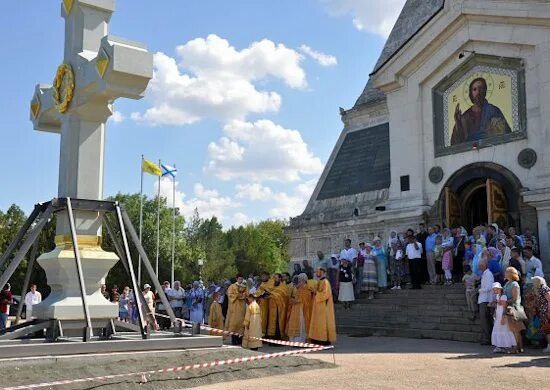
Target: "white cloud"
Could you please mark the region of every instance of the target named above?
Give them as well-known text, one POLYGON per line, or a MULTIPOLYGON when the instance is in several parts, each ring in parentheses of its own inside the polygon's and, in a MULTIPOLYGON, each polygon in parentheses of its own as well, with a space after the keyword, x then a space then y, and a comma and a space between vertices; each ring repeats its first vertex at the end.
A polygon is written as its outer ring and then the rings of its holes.
MULTIPOLYGON (((202 184, 198 183, 194 185, 193 195, 190 199, 186 199, 186 194, 177 190, 178 182, 176 182, 176 207, 180 209, 180 214, 184 215, 188 220, 193 214, 196 208, 202 218, 210 218, 215 216, 222 222, 226 217, 226 211, 241 207, 241 204, 237 202, 230 197, 220 195, 218 191, 205 188, 202 184)), ((173 185, 171 180, 167 178, 163 178, 160 182, 161 183, 160 190, 161 196, 167 199, 168 208, 172 206, 173 194, 173 185)), ((155 194, 158 188, 158 183, 155 181, 155 194)))
POLYGON ((333 66, 337 65, 337 60, 335 56, 334 56, 317 51, 308 46, 304 44, 299 47, 300 51, 310 57, 316 61, 322 66, 328 67, 329 66, 333 66))
POLYGON ((320 0, 326 7, 329 12, 334 15, 351 15, 353 18, 353 24, 359 30, 365 31, 379 35, 385 38, 388 37, 406 1, 407 0, 320 0))
POLYGON ((262 185, 258 183, 251 183, 249 184, 241 184, 236 186, 236 197, 240 199, 246 199, 254 201, 267 201, 272 199, 273 193, 271 189, 262 185))
POLYGON ((232 222, 231 226, 237 227, 249 224, 250 223, 254 222, 254 220, 245 214, 240 212, 238 212, 233 214, 232 218, 232 222))
POLYGON ((311 152, 297 130, 287 129, 268 120, 260 120, 253 123, 241 121, 234 121, 224 126, 224 132, 226 136, 208 145, 209 160, 206 171, 215 175, 222 180, 229 180, 239 178, 257 182, 268 180, 279 181, 297 181, 304 175, 319 174, 323 167, 320 159, 311 152))
POLYGON ((256 82, 264 82, 273 78, 283 80, 290 88, 305 88, 307 85, 305 73, 300 64, 302 56, 294 50, 266 39, 251 44, 246 48, 239 51, 226 40, 214 35, 209 35, 206 39, 202 38, 194 39, 176 48, 178 60, 163 53, 157 53, 154 57, 154 77, 150 84, 146 95, 152 106, 143 113, 133 113, 131 118, 152 125, 182 125, 191 124, 205 118, 214 118, 225 122, 235 119, 245 119, 249 113, 258 113, 277 112, 281 105, 281 96, 276 92, 257 89, 256 82))
POLYGON ((274 194, 273 199, 276 205, 269 212, 270 216, 276 218, 288 218, 300 215, 304 210, 315 188, 318 179, 311 179, 297 186, 292 194, 288 194, 284 192, 274 194))
POLYGON ((115 124, 123 122, 125 119, 124 115, 119 111, 113 111, 113 113, 111 117, 108 119, 115 123, 115 124))
POLYGON ((271 188, 255 183, 240 185, 236 185, 236 197, 242 199, 254 201, 270 202, 273 206, 269 211, 269 216, 273 218, 280 218, 287 219, 301 214, 304 210, 313 192, 318 179, 316 178, 299 184, 294 189, 290 194, 286 192, 274 192, 271 188))

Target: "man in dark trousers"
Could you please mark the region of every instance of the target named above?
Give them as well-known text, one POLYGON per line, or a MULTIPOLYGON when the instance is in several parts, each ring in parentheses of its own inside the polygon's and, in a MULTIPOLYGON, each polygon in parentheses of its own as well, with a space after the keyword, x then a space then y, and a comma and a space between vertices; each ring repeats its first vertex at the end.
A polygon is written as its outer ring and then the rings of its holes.
MULTIPOLYGON (((416 236, 417 240, 422 246, 422 248, 426 248, 426 240, 429 235, 426 228, 425 223, 419 223, 419 232, 416 236)), ((422 282, 425 283, 429 281, 429 275, 427 266, 427 262, 426 251, 423 251, 421 258, 421 272, 422 282)))

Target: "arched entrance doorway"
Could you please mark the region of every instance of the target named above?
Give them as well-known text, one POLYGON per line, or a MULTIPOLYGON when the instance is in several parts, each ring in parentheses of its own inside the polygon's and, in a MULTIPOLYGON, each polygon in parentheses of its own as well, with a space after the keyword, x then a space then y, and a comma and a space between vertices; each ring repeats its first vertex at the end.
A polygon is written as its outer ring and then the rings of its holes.
POLYGON ((451 227, 464 226, 469 232, 473 227, 483 224, 497 223, 501 227, 515 226, 521 230, 522 224, 522 212, 526 213, 530 219, 535 212, 522 203, 520 192, 522 185, 518 178, 506 168, 493 163, 477 163, 463 167, 452 175, 444 186, 440 199, 442 220, 445 225, 451 227))

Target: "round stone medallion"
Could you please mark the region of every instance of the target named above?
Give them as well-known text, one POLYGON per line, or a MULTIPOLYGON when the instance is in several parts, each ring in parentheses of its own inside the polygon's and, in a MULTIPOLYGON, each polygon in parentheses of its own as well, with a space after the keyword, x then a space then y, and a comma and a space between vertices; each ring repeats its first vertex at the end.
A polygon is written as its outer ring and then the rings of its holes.
POLYGON ((429 178, 431 182, 435 184, 439 183, 443 179, 444 175, 443 169, 441 167, 437 166, 430 169, 429 174, 429 178))
POLYGON ((528 169, 532 168, 536 163, 537 161, 537 156, 536 151, 530 148, 526 148, 521 151, 518 155, 518 164, 522 167, 528 169))

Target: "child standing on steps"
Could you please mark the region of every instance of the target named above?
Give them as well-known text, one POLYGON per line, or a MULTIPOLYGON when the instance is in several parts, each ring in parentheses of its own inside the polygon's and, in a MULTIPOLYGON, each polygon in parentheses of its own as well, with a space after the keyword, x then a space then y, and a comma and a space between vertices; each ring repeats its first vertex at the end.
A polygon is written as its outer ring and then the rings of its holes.
POLYGON ((453 260, 452 253, 453 248, 450 246, 443 246, 442 265, 446 280, 445 285, 449 286, 453 284, 452 279, 453 260))
POLYGON ((468 265, 464 265, 464 275, 462 279, 465 287, 465 292, 467 304, 468 308, 471 313, 471 320, 474 320, 478 311, 477 300, 477 291, 475 287, 476 283, 479 279, 477 275, 473 273, 471 267, 468 265))
POLYGON ((491 338, 491 342, 494 347, 493 353, 510 353, 510 349, 516 346, 516 340, 514 335, 508 325, 507 316, 504 314, 507 306, 507 296, 504 294, 502 285, 498 282, 494 282, 493 285, 493 292, 495 293, 497 305, 495 313, 495 319, 491 338))

